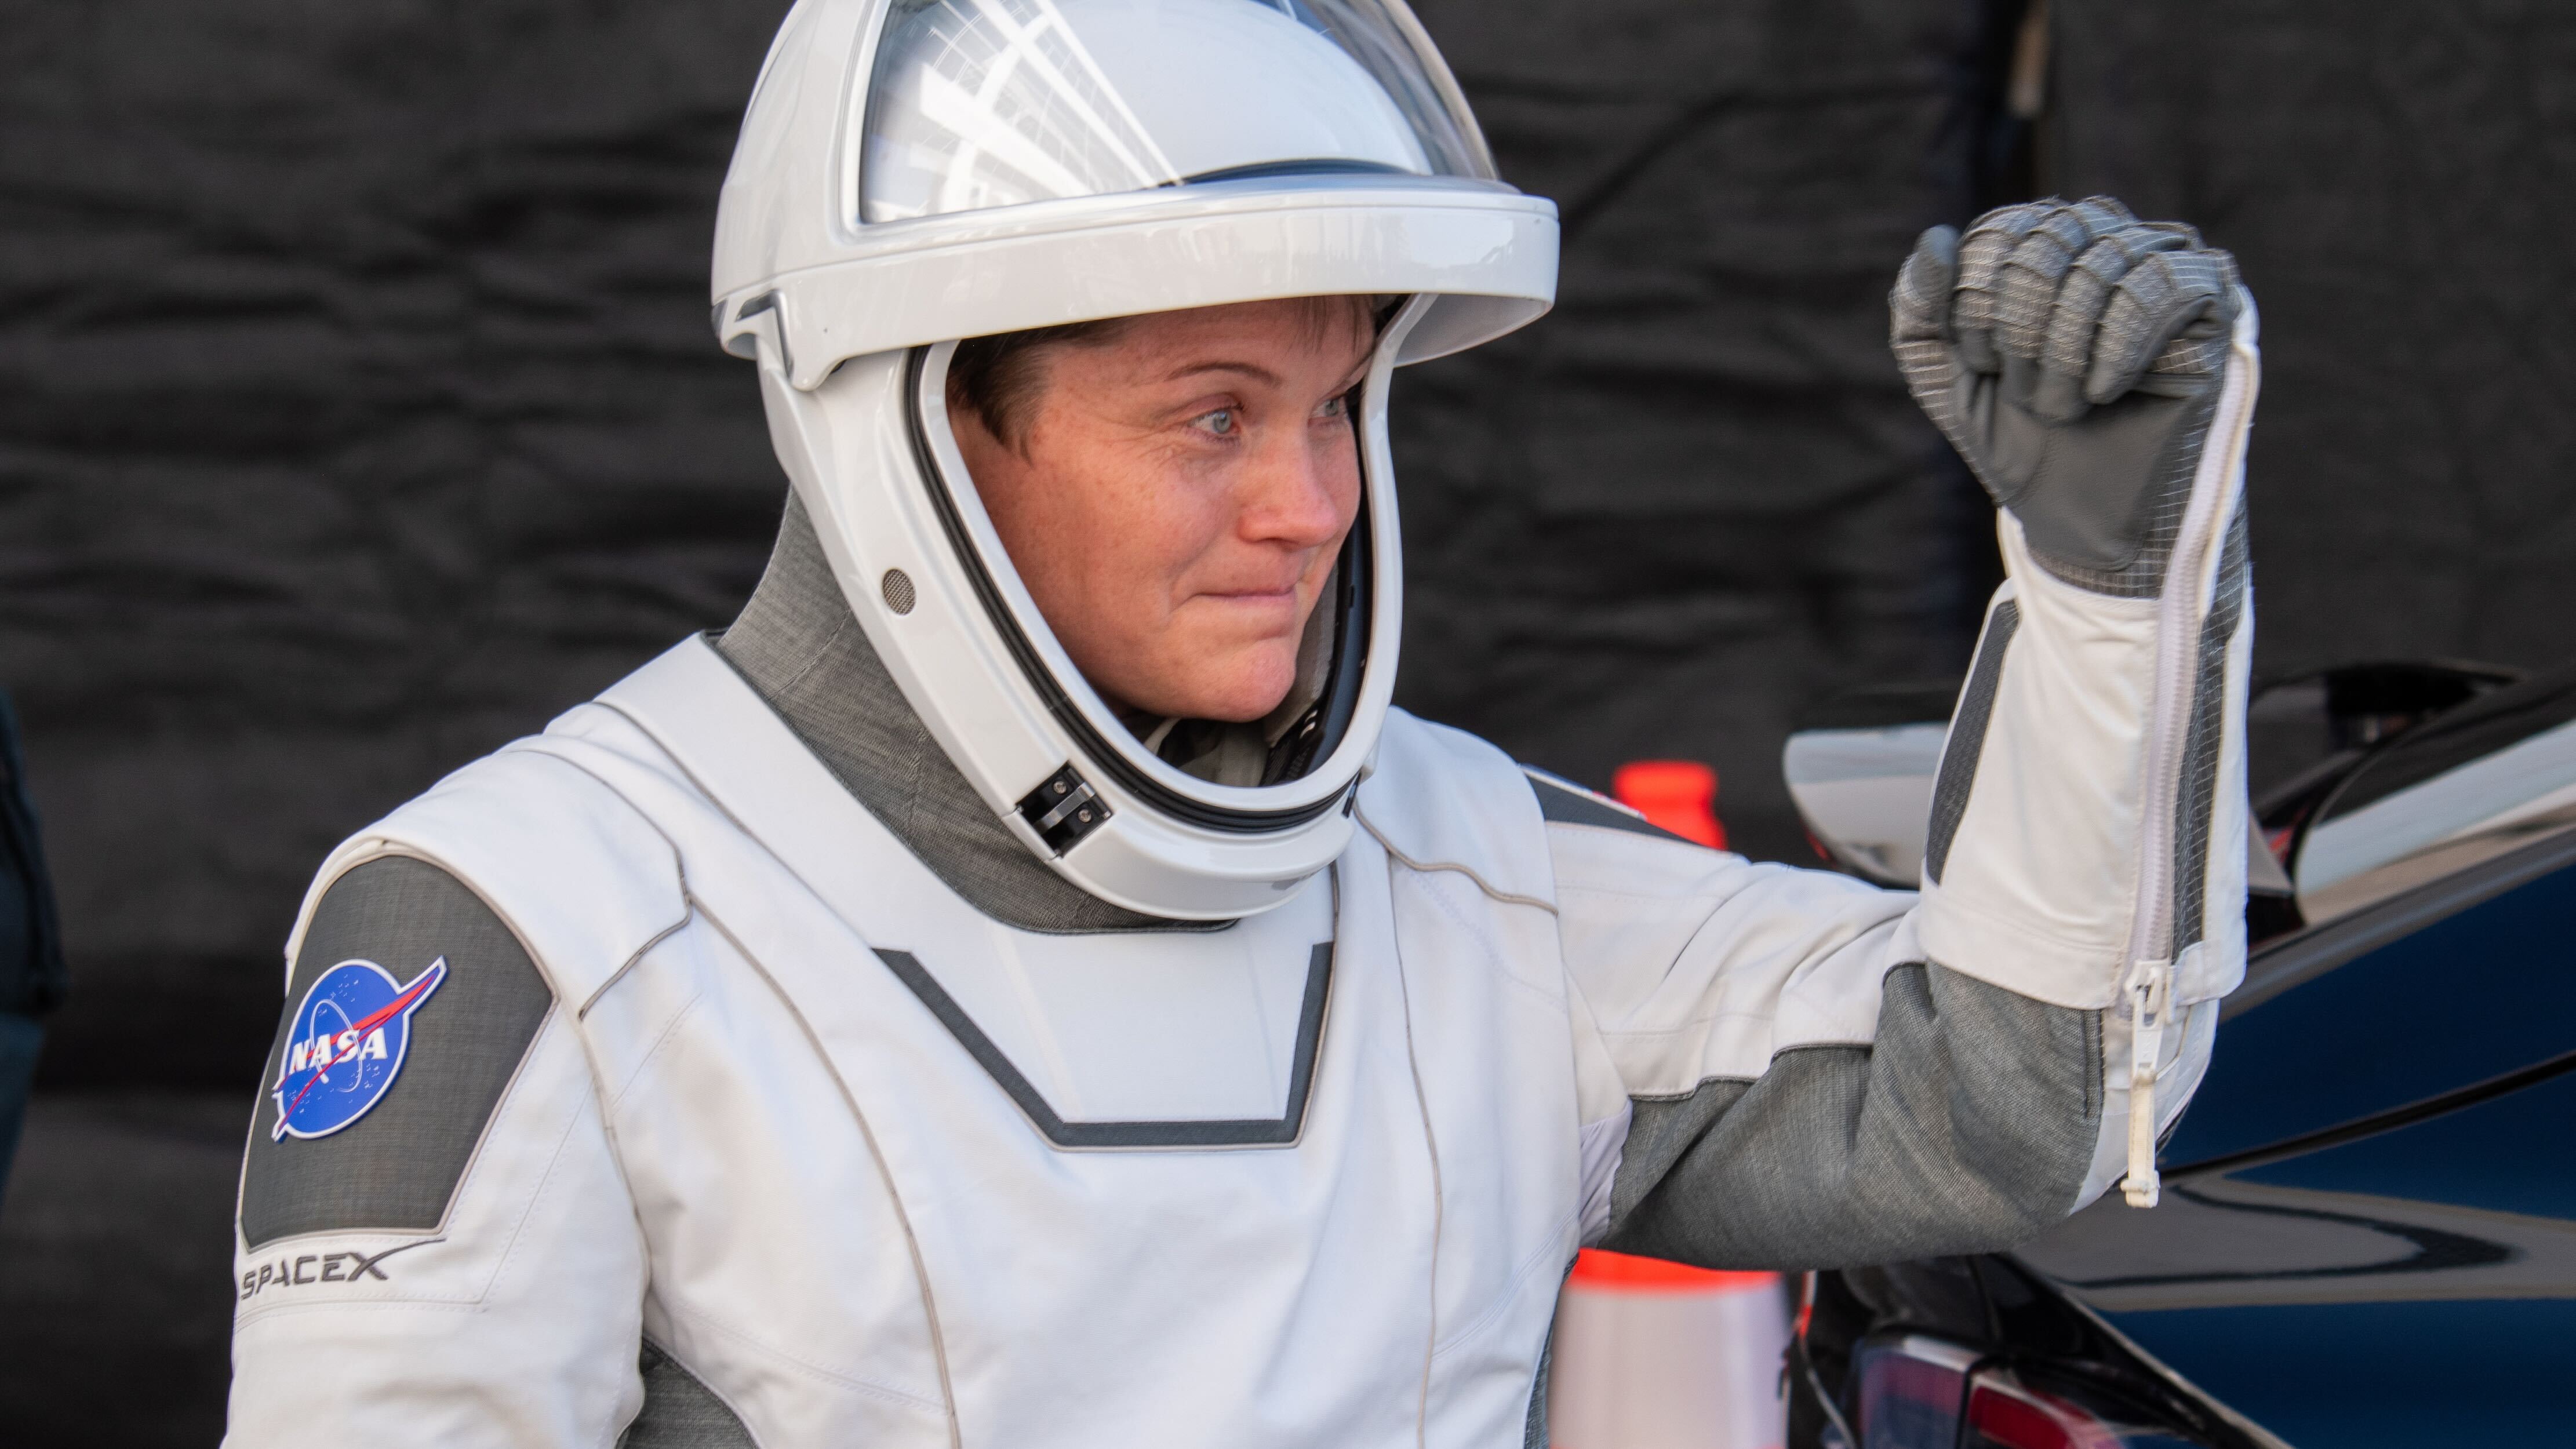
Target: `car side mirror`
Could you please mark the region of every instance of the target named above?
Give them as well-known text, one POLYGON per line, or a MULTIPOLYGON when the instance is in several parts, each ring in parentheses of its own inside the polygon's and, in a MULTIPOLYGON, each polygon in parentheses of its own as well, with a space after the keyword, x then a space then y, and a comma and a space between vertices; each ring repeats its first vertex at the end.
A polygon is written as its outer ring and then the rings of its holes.
POLYGON ((1807 730, 1791 736, 1784 749, 1783 765, 1790 794, 1814 842, 1833 861, 1856 875, 1883 885, 1914 889, 1920 882, 1934 784, 1947 731, 1947 723, 1916 723, 1875 729, 1807 730))
POLYGON ((1934 785, 1958 687, 1956 680, 1868 689, 1837 696, 1811 710, 1784 746, 1783 769, 1790 795, 1819 851, 1843 869, 1878 884, 1909 889, 1919 887, 1934 785))

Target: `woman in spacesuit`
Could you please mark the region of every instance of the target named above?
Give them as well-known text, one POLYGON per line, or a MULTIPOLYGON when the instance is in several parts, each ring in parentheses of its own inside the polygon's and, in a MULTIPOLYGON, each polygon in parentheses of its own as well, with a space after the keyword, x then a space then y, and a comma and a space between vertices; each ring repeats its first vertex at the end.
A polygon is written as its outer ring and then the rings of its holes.
POLYGON ((722 200, 713 289, 723 345, 755 363, 791 495, 771 566, 744 613, 357 834, 323 864, 288 947, 287 1008, 242 1181, 232 1443, 1504 1446, 1543 1434, 1542 1357, 1561 1274, 1584 1243, 1727 1267, 1816 1267, 2007 1245, 2120 1185, 2152 1202, 2155 1139, 2196 1083, 2243 959, 2241 723, 2248 638, 2240 489, 2254 369, 2252 316, 2224 256, 2104 201, 2034 204, 1926 235, 1896 284, 1893 339, 1909 385, 1996 496, 2006 567, 1947 748, 1919 895, 1709 851, 1390 704, 1403 590, 1385 415, 1392 368, 1480 343, 1540 316, 1554 294, 1555 210, 1502 184, 1447 71, 1397 0, 803 0, 764 67, 722 200))

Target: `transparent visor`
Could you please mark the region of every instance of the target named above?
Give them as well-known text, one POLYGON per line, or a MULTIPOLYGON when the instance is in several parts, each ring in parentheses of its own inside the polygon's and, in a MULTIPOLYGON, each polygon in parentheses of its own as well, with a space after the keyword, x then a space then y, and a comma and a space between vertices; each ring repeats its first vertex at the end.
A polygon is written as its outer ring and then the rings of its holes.
POLYGON ((877 51, 861 138, 859 221, 873 223, 1255 175, 1372 173, 1492 179, 1491 157, 1447 68, 1401 0, 893 0, 877 51))
POLYGON ((1382 426, 1382 409, 1368 405, 1360 387, 1348 394, 1354 426, 1349 460, 1360 480, 1361 504, 1300 634, 1290 686, 1265 717, 1239 722, 1120 715, 1112 710, 1064 651, 993 523, 949 425, 948 377, 958 344, 916 349, 910 362, 915 440, 931 500, 982 604, 1032 688, 1089 761, 1131 795, 1176 818, 1218 830, 1265 830, 1312 817, 1338 802, 1332 795, 1286 812, 1218 806, 1194 797, 1186 779, 1238 789, 1257 789, 1302 781, 1336 754, 1356 719, 1369 666, 1379 575, 1367 433, 1382 426), (1176 772, 1164 779, 1137 762, 1147 755, 1176 772))

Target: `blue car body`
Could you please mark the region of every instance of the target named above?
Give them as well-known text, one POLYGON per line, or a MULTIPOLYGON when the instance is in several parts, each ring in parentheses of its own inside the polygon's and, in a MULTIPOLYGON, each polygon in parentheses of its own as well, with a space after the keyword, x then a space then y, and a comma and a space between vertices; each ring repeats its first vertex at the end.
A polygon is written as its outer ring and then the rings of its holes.
MULTIPOLYGON (((2254 951, 2245 985, 2226 1003, 2216 1059, 2189 1112, 2163 1147, 2164 1205, 2131 1210, 2115 1194, 2018 1253, 1816 1274, 1791 1364, 1792 1444, 1887 1449, 2176 1444, 2347 1449, 2576 1442, 2576 856, 2576 826, 2545 792, 2490 815, 2513 826, 2462 863, 2457 831, 2442 871, 2317 925, 2290 927, 2254 951), (2039 1416, 1970 1412, 1981 1374, 2042 1405, 2039 1416)), ((2295 782, 2304 795, 2258 811, 2292 864, 2315 828, 2571 725, 2576 689, 2560 680, 2502 689, 2295 782)))

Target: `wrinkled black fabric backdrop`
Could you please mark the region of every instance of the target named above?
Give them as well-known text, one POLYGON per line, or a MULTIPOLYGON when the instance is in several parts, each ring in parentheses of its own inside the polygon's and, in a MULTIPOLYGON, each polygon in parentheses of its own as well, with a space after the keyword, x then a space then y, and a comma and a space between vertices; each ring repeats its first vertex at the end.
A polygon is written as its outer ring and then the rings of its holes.
MULTIPOLYGON (((0 1415, 15 1442, 206 1443, 221 1415, 225 1209, 254 1070, 278 1006, 280 942, 313 865, 346 832, 732 609, 755 577, 781 495, 750 374, 709 339, 703 277, 715 186, 780 0, 0 1, 0 680, 18 697, 60 887, 74 980, 0 1241, 0 1415)), ((2239 254, 2263 304, 2268 372, 2255 451, 2262 669, 2392 653, 2557 661, 2576 599, 2576 249, 2576 11, 2556 4, 2204 0, 2060 6, 2048 112, 2029 148, 1996 113, 2019 0, 1426 0, 1420 12, 1463 78, 1512 180, 1566 207, 1562 304, 1529 332, 1399 382, 1398 447, 1412 575, 1404 701, 1596 785, 1624 758, 1673 754, 1716 762, 1737 842, 1768 856, 1803 852, 1775 767, 1788 722, 1842 685, 1955 672, 1993 563, 1981 505, 1905 399, 1883 350, 1883 290, 1915 230, 2036 186, 2191 217, 2239 254)))
MULTIPOLYGON (((119 2, 11 7, 1 111, 0 675, 24 703, 78 977, 46 1081, 244 1083, 274 1017, 279 943, 311 871, 336 840, 452 769, 590 694, 687 631, 723 622, 754 579, 782 495, 750 373, 711 342, 703 281, 715 190, 779 0, 383 4, 119 2)), ((1399 383, 1399 465, 1413 569, 1404 700, 1597 785, 1625 758, 1672 754, 1715 761, 1737 842, 1763 855, 1804 853, 1775 765, 1786 722, 1807 699, 1852 681, 1951 668, 1973 619, 1980 510, 1899 387, 1881 341, 1886 280, 1921 225, 1968 214, 1993 27, 1977 1, 1436 3, 1422 11, 1474 96, 1510 177, 1566 206, 1564 301, 1543 327, 1399 383)))
POLYGON ((2259 666, 2269 670, 2354 658, 2451 654, 2535 667, 2576 654, 2576 6, 2544 0, 2483 0, 2478 5, 2328 4, 2312 0, 2194 0, 2156 5, 2074 4, 2060 7, 2055 108, 2041 145, 2049 184, 2069 192, 2110 190, 2155 213, 2187 216, 2239 255, 2261 308, 2265 374, 2252 457, 2259 666))

